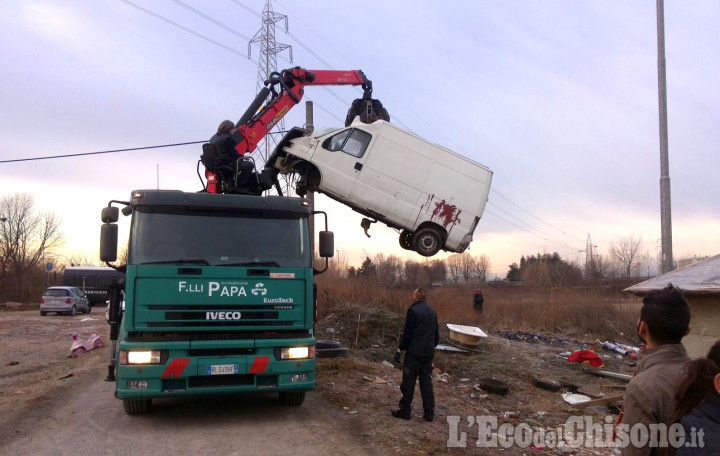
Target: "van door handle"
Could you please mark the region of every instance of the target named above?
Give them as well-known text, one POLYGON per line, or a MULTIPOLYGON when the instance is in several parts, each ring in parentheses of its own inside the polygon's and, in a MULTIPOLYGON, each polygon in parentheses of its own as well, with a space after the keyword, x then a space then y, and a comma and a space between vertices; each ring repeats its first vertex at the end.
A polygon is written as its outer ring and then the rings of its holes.
POLYGON ((358 162, 357 161, 354 167, 354 168, 356 171, 360 171, 362 169, 363 165, 362 163, 358 162))

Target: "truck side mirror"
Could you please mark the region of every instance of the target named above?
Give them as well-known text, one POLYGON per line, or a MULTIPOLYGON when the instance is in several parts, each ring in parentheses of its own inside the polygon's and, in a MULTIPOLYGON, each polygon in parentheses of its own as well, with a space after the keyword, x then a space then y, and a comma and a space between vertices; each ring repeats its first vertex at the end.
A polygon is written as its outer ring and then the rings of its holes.
POLYGON ((108 206, 103 208, 101 214, 101 218, 102 222, 107 224, 112 223, 116 223, 119 218, 119 211, 118 207, 112 206, 108 206))
POLYGON ((325 258, 333 257, 335 252, 334 243, 334 233, 331 231, 319 231, 319 256, 325 258))
MULTIPOLYGON (((101 226, 100 245, 100 259, 104 262, 113 262, 117 260, 118 227, 116 224, 106 223, 101 226)), ((117 215, 117 207, 116 210, 116 217, 117 215)))

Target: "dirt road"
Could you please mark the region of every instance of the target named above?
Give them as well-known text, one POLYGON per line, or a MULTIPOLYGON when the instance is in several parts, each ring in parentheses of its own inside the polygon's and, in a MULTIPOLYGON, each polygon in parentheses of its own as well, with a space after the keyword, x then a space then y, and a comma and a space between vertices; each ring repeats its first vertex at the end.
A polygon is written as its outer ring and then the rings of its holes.
POLYGON ((97 332, 107 338, 107 327, 99 308, 89 315, 41 317, 33 311, 0 312, 0 453, 18 455, 164 455, 185 454, 242 455, 273 454, 314 455, 376 455, 380 452, 355 434, 352 420, 312 392, 301 407, 282 406, 275 395, 203 399, 155 400, 151 414, 140 416, 126 416, 121 402, 113 397, 114 384, 106 381, 108 352, 106 348, 91 351, 78 358, 67 358, 73 330, 82 333, 97 332))

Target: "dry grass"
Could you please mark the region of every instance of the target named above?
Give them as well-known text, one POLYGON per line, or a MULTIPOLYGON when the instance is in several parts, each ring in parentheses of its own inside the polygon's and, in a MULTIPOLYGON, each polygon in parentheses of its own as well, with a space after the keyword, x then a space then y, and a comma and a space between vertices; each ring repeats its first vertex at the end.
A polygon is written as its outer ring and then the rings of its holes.
MULTIPOLYGON (((485 300, 483 312, 477 312, 471 307, 475 285, 458 284, 435 287, 429 290, 428 302, 436 308, 442 329, 448 323, 477 326, 489 333, 498 330, 515 330, 561 334, 586 339, 617 340, 635 343, 635 325, 639 314, 640 300, 621 291, 624 286, 571 287, 558 289, 548 288, 532 288, 502 284, 484 285, 483 290, 485 300)), ((383 288, 376 282, 371 280, 318 276, 318 301, 321 326, 336 328, 348 338, 344 342, 353 347, 374 344, 382 346, 394 344, 401 329, 405 311, 411 300, 412 288, 383 288)))

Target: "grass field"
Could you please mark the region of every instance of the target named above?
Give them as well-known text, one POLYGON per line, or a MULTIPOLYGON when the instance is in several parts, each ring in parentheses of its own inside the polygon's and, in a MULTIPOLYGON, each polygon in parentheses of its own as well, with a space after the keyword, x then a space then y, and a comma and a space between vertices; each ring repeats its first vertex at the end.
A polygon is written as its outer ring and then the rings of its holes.
MULTIPOLYGON (((561 334, 585 339, 616 340, 636 344, 637 340, 635 329, 641 303, 639 298, 621 291, 630 284, 619 284, 561 288, 533 288, 503 283, 482 285, 485 298, 483 312, 474 311, 472 304, 475 285, 467 284, 446 285, 429 288, 428 302, 437 310, 441 328, 447 323, 477 326, 487 332, 499 330, 512 330, 561 334)), ((349 279, 322 275, 318 278, 318 313, 320 319, 329 318, 339 325, 357 325, 356 332, 358 338, 365 334, 379 339, 396 338, 412 296, 412 288, 383 288, 373 281, 365 279, 349 279)))

